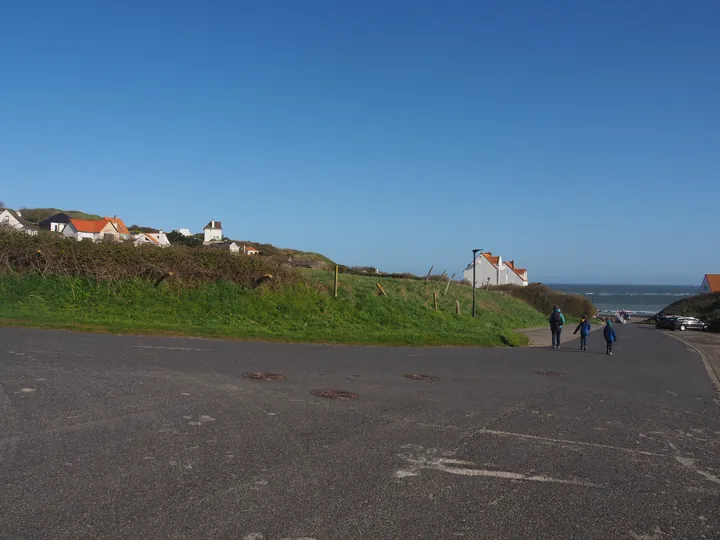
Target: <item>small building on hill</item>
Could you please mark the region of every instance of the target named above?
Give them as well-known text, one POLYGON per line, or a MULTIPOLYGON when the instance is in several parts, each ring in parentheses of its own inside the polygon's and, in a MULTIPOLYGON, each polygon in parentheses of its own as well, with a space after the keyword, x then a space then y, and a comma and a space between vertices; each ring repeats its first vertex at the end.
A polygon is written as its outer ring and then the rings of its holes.
POLYGON ((246 255, 253 256, 253 255, 257 255, 260 253, 259 250, 251 246, 243 244, 240 248, 240 251, 246 255))
POLYGON ((515 261, 504 262, 501 256, 495 256, 489 252, 479 252, 474 262, 467 266, 463 273, 464 278, 468 283, 473 283, 473 265, 475 268, 475 287, 492 286, 512 284, 523 286, 528 286, 528 274, 526 269, 518 268, 515 265, 515 261))
POLYGON ((114 225, 120 238, 124 240, 130 239, 132 236, 130 232, 122 219, 116 217, 118 216, 108 217, 107 216, 102 219, 109 222, 110 222, 114 225))
POLYGON ((209 244, 214 242, 218 242, 222 241, 223 236, 222 231, 222 225, 220 221, 211 220, 204 228, 204 243, 209 244))
POLYGON ((72 218, 68 214, 62 213, 58 213, 43 220, 38 223, 39 228, 43 230, 47 230, 53 232, 62 233, 67 224, 69 223, 72 218))
POLYGON ((156 233, 141 233, 134 236, 134 243, 136 246, 146 244, 153 245, 159 247, 167 247, 172 246, 168 239, 166 235, 163 231, 160 231, 156 233))
POLYGON ((205 243, 205 247, 209 248, 229 251, 234 254, 239 254, 241 250, 240 246, 233 241, 222 241, 220 242, 214 242, 206 244, 205 243))
POLYGON ((37 231, 34 225, 24 219, 20 211, 16 212, 6 209, 0 210, 0 226, 10 228, 24 232, 31 235, 37 235, 37 231))
POLYGON ((720 293, 720 274, 706 274, 700 288, 700 294, 716 293, 720 293))

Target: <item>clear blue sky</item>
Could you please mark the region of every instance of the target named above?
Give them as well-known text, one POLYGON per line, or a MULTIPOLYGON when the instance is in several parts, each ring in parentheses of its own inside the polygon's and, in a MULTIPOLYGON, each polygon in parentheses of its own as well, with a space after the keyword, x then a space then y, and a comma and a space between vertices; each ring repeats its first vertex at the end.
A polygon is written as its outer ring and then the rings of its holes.
POLYGON ((324 253, 341 263, 374 265, 388 271, 463 270, 474 248, 484 248, 528 268, 531 280, 636 283, 700 283, 705 272, 719 272, 720 154, 720 4, 717 0, 555 1, 295 1, 26 1, 0 5, 0 198, 10 207, 52 206, 120 216, 129 224, 198 230, 211 219, 222 220, 227 236, 324 253))

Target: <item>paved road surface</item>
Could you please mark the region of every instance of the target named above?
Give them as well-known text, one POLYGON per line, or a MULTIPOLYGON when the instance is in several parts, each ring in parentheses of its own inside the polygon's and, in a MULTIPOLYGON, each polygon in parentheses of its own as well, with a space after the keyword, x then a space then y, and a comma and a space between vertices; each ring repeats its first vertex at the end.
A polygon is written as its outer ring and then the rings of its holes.
POLYGON ((619 327, 620 341, 613 357, 605 357, 599 335, 591 340, 590 351, 527 349, 475 350, 329 347, 94 335, 0 328, 0 539, 149 538, 261 540, 292 539, 632 539, 655 540, 720 538, 720 426, 718 401, 701 361, 686 346, 651 329, 619 327), (359 400, 341 401, 313 397, 311 389, 336 388, 359 393, 359 400), (241 377, 247 371, 273 371, 287 376, 284 381, 258 381, 241 377), (403 373, 421 373, 439 377, 439 381, 409 380, 403 373), (560 371, 564 376, 537 375, 535 371, 560 371))

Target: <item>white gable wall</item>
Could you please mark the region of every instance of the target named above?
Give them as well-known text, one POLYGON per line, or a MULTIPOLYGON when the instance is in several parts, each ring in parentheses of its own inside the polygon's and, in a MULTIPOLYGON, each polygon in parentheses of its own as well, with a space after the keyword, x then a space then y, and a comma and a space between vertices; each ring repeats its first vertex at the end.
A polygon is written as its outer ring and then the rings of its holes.
POLYGON ((207 244, 207 242, 222 241, 222 229, 204 229, 204 240, 207 244))
POLYGON ((5 226, 11 227, 15 229, 23 229, 22 225, 11 212, 7 210, 3 210, 0 214, 0 225, 5 226))
MULTIPOLYGON (((503 284, 507 283, 507 269, 500 258, 500 263, 498 267, 489 262, 484 256, 480 255, 477 259, 476 264, 476 284, 476 288, 487 286, 488 284, 493 285, 503 284)), ((473 268, 472 265, 463 272, 463 278, 472 284, 473 280, 473 268)))
POLYGON ((703 294, 710 293, 711 291, 707 276, 705 276, 701 285, 700 289, 700 293, 703 294))

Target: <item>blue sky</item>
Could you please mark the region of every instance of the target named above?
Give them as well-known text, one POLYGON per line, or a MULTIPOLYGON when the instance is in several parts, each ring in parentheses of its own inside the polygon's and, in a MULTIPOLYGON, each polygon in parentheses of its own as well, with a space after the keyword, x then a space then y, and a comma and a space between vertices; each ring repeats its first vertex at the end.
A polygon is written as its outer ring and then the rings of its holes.
POLYGON ((680 2, 674 0, 462 2, 212 1, 42 2, 29 0, 0 5, 0 198, 10 207, 52 206, 120 216, 129 224, 198 230, 211 219, 221 220, 229 237, 321 252, 342 263, 372 265, 388 271, 463 270, 475 247, 494 252, 529 269, 531 281, 699 284, 705 272, 720 272, 720 251, 717 247, 720 183, 720 6, 716 0, 680 2))

